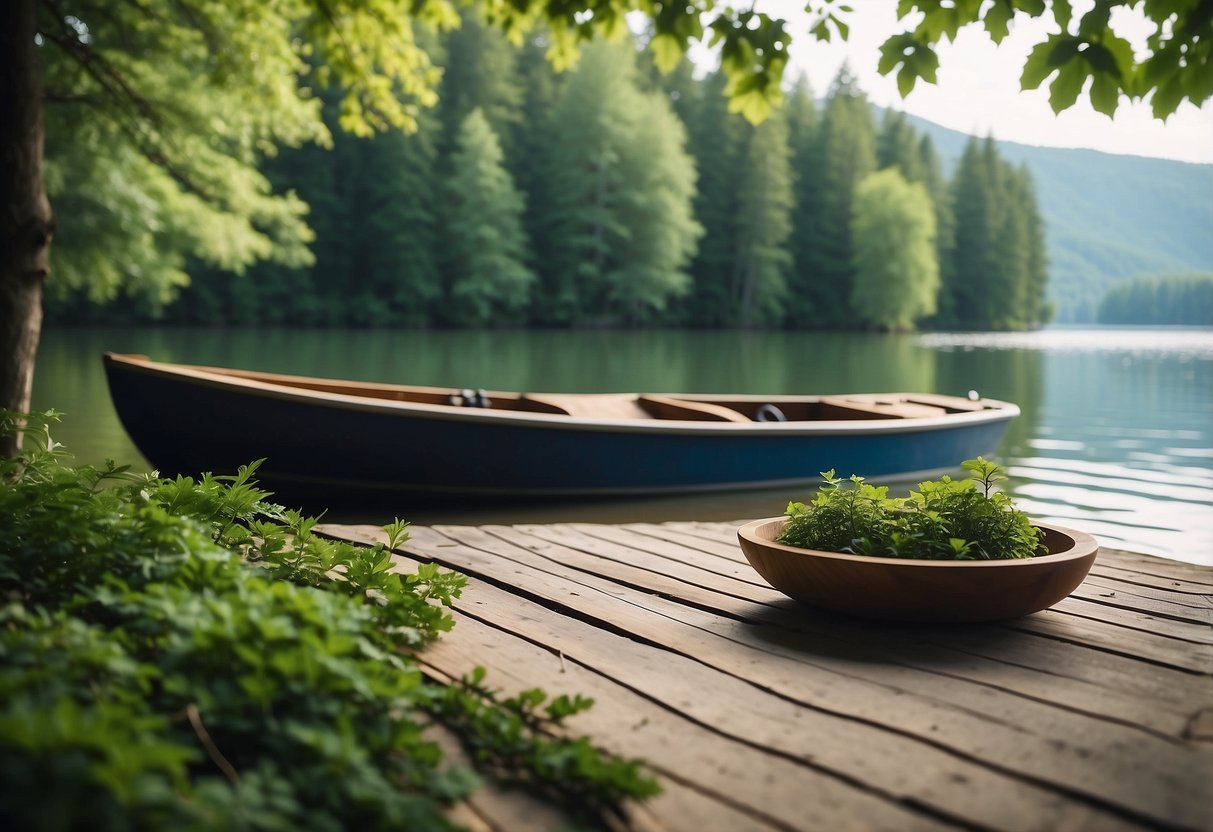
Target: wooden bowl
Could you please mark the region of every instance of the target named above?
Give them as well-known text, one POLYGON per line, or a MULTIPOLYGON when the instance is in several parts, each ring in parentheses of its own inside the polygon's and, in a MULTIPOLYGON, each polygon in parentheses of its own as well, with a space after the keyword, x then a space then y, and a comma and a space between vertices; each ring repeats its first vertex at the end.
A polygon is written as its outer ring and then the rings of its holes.
POLYGON ((919 560, 885 558, 803 549, 774 542, 788 520, 785 516, 754 521, 739 528, 738 537, 743 553, 758 573, 775 588, 797 600, 821 608, 862 617, 903 621, 934 622, 986 621, 1013 618, 1045 609, 1069 595, 1084 580, 1098 553, 1098 541, 1085 533, 1038 523, 1048 554, 1033 558, 984 561, 919 560))

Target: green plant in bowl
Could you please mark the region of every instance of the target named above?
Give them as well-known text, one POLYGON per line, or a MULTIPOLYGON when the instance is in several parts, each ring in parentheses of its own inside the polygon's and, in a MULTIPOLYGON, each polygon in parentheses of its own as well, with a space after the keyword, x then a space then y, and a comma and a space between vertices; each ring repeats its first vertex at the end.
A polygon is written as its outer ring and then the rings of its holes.
POLYGON ((791 502, 786 509, 787 521, 776 542, 805 549, 892 558, 928 560, 988 560, 1023 559, 1046 553, 1040 528, 1033 526, 1026 514, 1016 509, 1007 495, 994 487, 996 482, 1005 478, 996 464, 980 457, 961 463, 971 476, 957 481, 948 476, 921 483, 904 498, 889 498, 887 486, 873 486, 858 476, 840 479, 833 470, 822 473, 824 482, 809 503, 791 502))

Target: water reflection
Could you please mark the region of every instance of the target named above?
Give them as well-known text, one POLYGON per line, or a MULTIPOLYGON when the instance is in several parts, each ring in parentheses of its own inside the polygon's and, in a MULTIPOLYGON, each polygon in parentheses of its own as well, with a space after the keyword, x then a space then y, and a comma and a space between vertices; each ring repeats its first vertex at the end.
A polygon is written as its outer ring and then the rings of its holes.
POLYGON ((1031 354, 1043 356, 1041 408, 1031 434, 1025 435, 1020 424, 1012 427, 1000 451, 1012 477, 1010 490, 1021 507, 1040 518, 1090 531, 1109 545, 1164 554, 1175 558, 1213 565, 1213 331, 1194 329, 1091 329, 1009 334, 939 334, 922 336, 920 343, 948 354, 1031 354))
MULTIPOLYGON (((110 404, 99 359, 103 350, 144 353, 158 359, 312 375, 444 386, 527 390, 794 393, 915 390, 963 395, 973 388, 985 396, 1017 402, 1023 415, 1011 423, 997 457, 1010 468, 1012 496, 1035 517, 1093 532, 1107 544, 1213 565, 1213 330, 1070 329, 1011 334, 862 335, 841 333, 480 331, 472 332, 359 330, 82 328, 47 331, 41 348, 34 395, 36 408, 55 407, 68 415, 57 435, 84 461, 141 460, 121 428, 110 404)), ((736 520, 779 513, 788 500, 805 494, 774 493, 515 507, 401 505, 399 513, 417 522, 540 522, 570 520, 613 522, 682 519, 736 520)))

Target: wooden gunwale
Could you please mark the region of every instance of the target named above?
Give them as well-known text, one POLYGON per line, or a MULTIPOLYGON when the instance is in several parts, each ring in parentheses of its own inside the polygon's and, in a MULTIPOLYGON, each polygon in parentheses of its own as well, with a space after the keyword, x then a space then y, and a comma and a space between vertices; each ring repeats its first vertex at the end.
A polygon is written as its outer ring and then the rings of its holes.
MULTIPOLYGON (((438 402, 453 393, 452 389, 325 379, 221 368, 153 362, 143 357, 106 353, 105 360, 130 371, 172 377, 202 387, 240 390, 243 394, 263 398, 308 402, 312 406, 403 415, 419 419, 508 424, 547 430, 562 430, 673 434, 737 434, 770 433, 817 436, 912 433, 1005 421, 1020 414, 1015 404, 989 399, 983 400, 980 411, 959 410, 943 415, 913 418, 844 419, 768 422, 649 418, 645 419, 595 418, 526 410, 458 407, 438 402), (407 400, 413 394, 430 401, 407 400)), ((710 394, 679 394, 654 398, 679 399, 690 405, 700 401, 714 408, 717 401, 817 403, 823 396, 714 396, 710 394)), ((486 390, 488 396, 511 400, 526 399, 524 394, 486 390)), ((918 394, 883 394, 887 397, 914 397, 918 394)))
MULTIPOLYGON (((552 692, 588 691, 599 703, 569 727, 614 752, 651 759, 658 775, 673 790, 645 808, 664 829, 713 829, 713 811, 735 828, 988 828, 1209 829, 1213 820, 1207 785, 1213 781, 1213 746, 1207 730, 1213 698, 1213 648, 1202 612, 1213 591, 1198 592, 1213 570, 1104 549, 1091 580, 1055 608, 1015 621, 961 628, 883 625, 834 617, 796 606, 746 573, 732 524, 683 523, 614 525, 581 524, 419 528, 397 557, 401 570, 431 560, 471 575, 469 588, 455 606, 457 626, 421 657, 433 673, 460 675, 480 663, 507 691, 539 684, 552 692), (1126 572, 1129 565, 1154 583, 1179 583, 1184 593, 1130 583, 1097 572, 1126 572)), ((373 528, 329 525, 322 533, 366 543, 381 534, 373 528)))

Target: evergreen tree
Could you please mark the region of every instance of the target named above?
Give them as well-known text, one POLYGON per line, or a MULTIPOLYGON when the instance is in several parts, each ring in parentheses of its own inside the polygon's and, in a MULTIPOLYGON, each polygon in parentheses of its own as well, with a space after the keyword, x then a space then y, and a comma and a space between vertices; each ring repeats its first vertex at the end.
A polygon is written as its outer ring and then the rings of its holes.
POLYGON ((1044 325, 1053 318, 1053 309, 1046 299, 1048 276, 1048 258, 1044 224, 1030 171, 1025 163, 1017 170, 1020 193, 1021 207, 1026 213, 1028 258, 1023 302, 1026 310, 1024 319, 1028 326, 1044 325))
POLYGON ((589 46, 561 91, 551 120, 550 195, 543 232, 550 235, 551 252, 542 265, 543 299, 537 310, 540 321, 552 323, 586 322, 590 320, 637 321, 663 309, 669 299, 685 291, 689 281, 685 268, 701 230, 691 214, 695 169, 683 147, 684 134, 664 97, 641 93, 635 86, 635 55, 629 47, 602 43, 589 46))
POLYGON ((941 290, 938 297, 937 315, 931 324, 936 325, 953 318, 949 298, 943 287, 953 285, 956 233, 956 221, 953 205, 953 194, 942 172, 942 166, 929 135, 923 135, 918 146, 924 183, 932 200, 936 224, 936 252, 939 269, 941 290))
POLYGON ((849 302, 854 281, 853 250, 850 234, 850 222, 853 198, 857 183, 875 169, 875 129, 868 100, 845 64, 833 82, 822 117, 821 134, 814 166, 819 171, 821 211, 816 244, 806 254, 808 262, 798 263, 804 315, 790 322, 797 326, 845 328, 853 324, 849 302))
POLYGON ((1027 216, 1021 205, 1016 204, 1019 197, 1013 169, 1001 157, 992 136, 987 136, 982 145, 983 162, 993 190, 990 202, 991 232, 988 272, 981 277, 982 290, 979 303, 979 320, 983 321, 983 328, 998 330, 1023 329, 1022 306, 1028 261, 1027 250, 1027 216))
POLYGON ((884 331, 912 331, 917 320, 935 312, 939 283, 939 273, 935 247, 935 216, 928 191, 921 182, 908 182, 894 166, 867 176, 857 188, 854 204, 853 224, 854 258, 856 273, 851 302, 859 319, 868 325, 884 331))
POLYGON ((466 117, 457 136, 452 161, 452 173, 447 188, 449 202, 446 225, 454 277, 449 291, 448 308, 451 321, 464 326, 479 326, 491 323, 519 321, 528 301, 534 275, 526 266, 526 243, 522 225, 523 201, 503 163, 503 155, 496 136, 483 112, 477 107, 466 117))
POLYGON ((787 294, 787 276, 793 259, 786 243, 791 230, 791 214, 794 204, 787 127, 782 117, 775 116, 749 131, 748 144, 742 168, 744 172, 740 185, 738 212, 736 219, 737 235, 733 269, 733 302, 736 322, 745 327, 779 322, 783 313, 781 306, 787 294))
POLYGON ((442 61, 443 75, 439 95, 439 106, 444 138, 453 145, 467 117, 473 109, 480 109, 494 132, 507 158, 513 158, 518 152, 517 132, 523 115, 524 92, 517 68, 520 51, 511 45, 500 29, 486 24, 479 6, 461 9, 461 26, 445 36, 442 61))
POLYGON ((727 111, 727 99, 724 95, 726 79, 721 71, 708 74, 696 87, 690 101, 682 100, 688 131, 689 149, 694 158, 698 173, 698 184, 693 213, 705 231, 690 267, 692 286, 690 294, 681 305, 685 321, 697 326, 720 326, 735 322, 735 307, 731 289, 737 229, 739 181, 745 176, 740 157, 746 128, 745 120, 727 111))
POLYGON ((926 180, 926 172, 917 131, 908 123, 905 113, 887 108, 883 116, 881 128, 876 140, 876 160, 878 170, 893 167, 899 170, 906 181, 919 182, 926 180))
POLYGON ((953 184, 956 223, 953 268, 949 271, 950 281, 942 286, 949 317, 943 325, 965 329, 981 329, 987 325, 981 308, 986 279, 994 270, 993 253, 996 190, 992 172, 988 169, 977 137, 971 137, 961 157, 953 184))
POLYGON ((530 242, 533 271, 549 257, 548 239, 542 224, 548 213, 550 194, 547 180, 549 141, 552 131, 550 120, 558 88, 558 78, 546 56, 545 34, 541 31, 531 35, 518 51, 517 69, 522 90, 521 117, 515 129, 517 153, 506 156, 507 166, 516 185, 527 198, 523 222, 526 236, 530 242))
POLYGON ((814 284, 819 278, 820 259, 818 249, 821 245, 825 207, 823 198, 824 172, 820 166, 821 125, 815 98, 806 76, 802 74, 790 91, 785 107, 789 138, 790 160, 793 178, 793 195, 792 228, 788 245, 793 260, 788 279, 789 291, 784 303, 784 319, 793 326, 799 326, 813 319, 814 284))
POLYGON ((703 230, 692 213, 697 181, 694 160, 687 154, 685 129, 665 97, 659 93, 636 94, 633 109, 636 119, 629 139, 619 151, 620 171, 627 186, 620 195, 618 221, 626 230, 626 245, 616 253, 616 264, 610 276, 606 298, 608 309, 615 310, 629 323, 650 323, 665 313, 668 303, 689 293, 691 279, 687 269, 703 230))
POLYGON ((1144 277, 1117 284, 1109 290, 1100 303, 1098 313, 1098 322, 1111 324, 1213 326, 1213 274, 1197 274, 1184 276, 1144 277))
POLYGON ((954 184, 956 220, 956 246, 950 283, 945 283, 946 308, 952 313, 948 324, 966 328, 1004 330, 1021 329, 1040 323, 1045 317, 1043 294, 1047 276, 1043 232, 1030 178, 1001 158, 991 136, 982 141, 971 139, 962 157, 954 184))
POLYGON ((359 325, 420 325, 433 321, 441 294, 442 280, 437 262, 438 228, 434 207, 438 201, 438 184, 434 179, 437 155, 433 140, 435 126, 432 119, 422 118, 417 134, 388 133, 368 140, 357 140, 358 168, 345 209, 350 236, 349 269, 344 273, 317 273, 317 284, 343 285, 340 298, 333 298, 334 309, 345 307, 344 322, 359 325))

